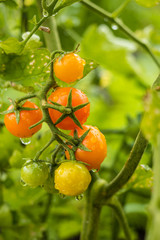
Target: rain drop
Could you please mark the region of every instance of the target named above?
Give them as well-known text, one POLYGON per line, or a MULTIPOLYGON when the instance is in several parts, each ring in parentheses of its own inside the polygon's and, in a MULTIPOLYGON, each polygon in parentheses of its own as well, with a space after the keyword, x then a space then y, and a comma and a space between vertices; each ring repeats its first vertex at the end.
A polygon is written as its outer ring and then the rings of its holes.
POLYGON ((27 145, 31 143, 31 138, 20 138, 21 143, 25 145, 27 145))
POLYGON ((63 199, 67 198, 66 197, 64 194, 60 193, 59 192, 59 197, 63 199))
POLYGON ((44 8, 43 11, 43 15, 44 17, 48 17, 49 14, 48 13, 44 8))
POLYGON ((118 26, 116 24, 112 24, 111 27, 113 30, 118 30, 118 26))
POLYGON ((79 195, 74 198, 78 201, 79 201, 83 199, 83 194, 81 194, 79 195))
POLYGON ((27 186, 27 185, 21 178, 20 182, 23 187, 27 186))

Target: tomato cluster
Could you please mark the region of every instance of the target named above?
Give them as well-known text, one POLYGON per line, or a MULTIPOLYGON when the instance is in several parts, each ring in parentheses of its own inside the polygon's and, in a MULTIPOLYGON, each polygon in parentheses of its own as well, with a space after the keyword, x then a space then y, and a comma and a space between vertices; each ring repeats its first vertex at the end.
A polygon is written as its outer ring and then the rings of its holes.
MULTIPOLYGON (((23 182, 31 187, 35 187, 43 185, 45 189, 49 189, 49 193, 53 191, 51 185, 54 184, 55 189, 59 191, 59 193, 70 196, 75 196, 84 192, 88 187, 91 181, 91 176, 89 171, 93 169, 99 170, 101 164, 105 158, 107 153, 107 147, 104 135, 95 127, 83 124, 88 120, 90 109, 90 104, 86 95, 78 89, 71 87, 57 87, 49 96, 46 102, 48 109, 48 115, 54 127, 66 130, 71 130, 69 135, 73 137, 72 145, 66 142, 67 149, 65 153, 67 159, 56 168, 53 175, 49 170, 48 164, 38 159, 36 160, 31 160, 24 165, 21 169, 21 178, 23 182), (71 152, 74 153, 74 160, 71 152)), ((9 108, 4 120, 6 127, 11 133, 17 137, 22 138, 30 137, 38 131, 39 131, 42 125, 41 123, 43 119, 43 105, 41 102, 42 110, 38 108, 35 104, 27 100, 23 105, 16 105, 12 104, 9 108), (17 111, 19 111, 19 118, 17 121, 17 111)), ((75 53, 70 53, 59 57, 54 62, 53 67, 55 76, 66 83, 72 83, 82 78, 83 76, 85 61, 75 53)))

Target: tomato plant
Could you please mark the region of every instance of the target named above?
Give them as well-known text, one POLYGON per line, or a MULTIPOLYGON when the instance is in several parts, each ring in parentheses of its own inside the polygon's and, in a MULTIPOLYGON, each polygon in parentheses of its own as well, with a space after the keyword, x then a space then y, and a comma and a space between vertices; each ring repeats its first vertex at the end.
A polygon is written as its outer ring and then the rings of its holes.
POLYGON ((160 67, 159 56, 160 49, 159 24, 159 0, 112 1, 108 0, 95 1, 81 0, 0 0, 0 140, 0 240, 19 240, 23 235, 23 240, 79 239, 83 240, 122 239, 151 240, 160 239, 160 232, 158 228, 160 219, 159 193, 160 185, 160 126, 159 122, 160 114, 160 77, 158 77, 160 67), (153 88, 146 94, 149 85, 153 88), (1 115, 5 114, 4 121, 1 115), (146 7, 151 7, 149 11, 146 7), (40 130, 39 134, 34 134, 40 130))
POLYGON ((88 187, 91 181, 91 176, 85 165, 82 164, 75 161, 68 161, 70 162, 65 162, 63 163, 56 169, 55 174, 55 178, 54 180, 55 184, 55 188, 61 193, 68 196, 75 196, 80 194, 84 192, 88 187))
MULTIPOLYGON (((16 115, 14 112, 6 114, 4 120, 5 125, 9 132, 15 136, 21 138, 26 138, 30 137, 34 134, 41 129, 42 125, 40 124, 31 129, 28 128, 30 127, 38 122, 42 119, 42 114, 41 110, 37 107, 37 105, 29 101, 26 101, 22 106, 22 108, 31 108, 31 110, 24 110, 22 109, 19 114, 19 121, 17 124, 16 115)), ((8 109, 6 110, 11 110, 13 109, 13 105, 10 105, 8 109)))
MULTIPOLYGON (((81 91, 79 89, 67 87, 63 87, 65 88, 58 88, 53 92, 51 94, 48 99, 48 101, 49 103, 51 99, 52 102, 54 102, 63 106, 67 106, 68 99, 70 91, 72 90, 72 100, 71 102, 73 107, 78 107, 78 105, 90 103, 86 95, 81 91)), ((74 113, 76 117, 80 123, 81 124, 85 123, 89 115, 90 109, 90 104, 89 104, 78 110, 74 113)), ((67 130, 74 129, 77 125, 71 117, 67 116, 69 117, 67 117, 59 123, 56 126, 62 129, 63 129, 67 130)), ((49 113, 53 123, 57 123, 56 122, 62 115, 62 113, 54 109, 49 108, 49 113)))
POLYGON ((81 79, 83 77, 83 73, 85 62, 80 56, 75 53, 67 53, 69 54, 65 54, 61 59, 61 57, 56 60, 54 64, 54 72, 56 77, 63 81, 67 83, 71 83, 76 81, 77 80, 81 79))

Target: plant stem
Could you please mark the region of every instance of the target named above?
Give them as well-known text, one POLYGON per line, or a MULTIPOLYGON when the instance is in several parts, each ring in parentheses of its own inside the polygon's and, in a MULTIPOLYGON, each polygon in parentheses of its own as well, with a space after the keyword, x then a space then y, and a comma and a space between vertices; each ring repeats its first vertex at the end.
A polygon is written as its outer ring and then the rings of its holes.
POLYGON ((101 210, 101 206, 94 206, 92 197, 91 196, 89 192, 86 195, 85 205, 83 221, 83 231, 82 229, 80 240, 96 240, 97 238, 98 231, 98 227, 101 210))
POLYGON ((80 240, 95 240, 97 239, 100 216, 102 205, 101 206, 99 197, 101 197, 100 193, 103 192, 103 189, 106 183, 106 181, 102 179, 99 178, 98 174, 92 173, 91 171, 92 178, 92 182, 89 187, 86 193, 86 200, 84 212, 83 222, 83 226, 81 234, 80 240))
POLYGON ((160 132, 157 137, 157 146, 154 146, 154 153, 153 164, 154 182, 152 196, 149 209, 150 209, 150 217, 148 226, 149 226, 147 237, 146 239, 149 240, 159 240, 160 238, 160 231, 158 227, 156 227, 160 225, 160 132))
POLYGON ((34 161, 38 160, 40 156, 52 143, 55 139, 55 136, 53 135, 48 143, 38 152, 37 153, 35 157, 34 156, 34 161))
POLYGON ((147 145, 147 141, 144 137, 141 131, 138 134, 133 147, 130 153, 129 157, 127 161, 120 172, 119 173, 110 183, 106 185, 106 190, 105 188, 106 193, 104 197, 108 199, 109 198, 115 194, 123 185, 127 183, 127 182, 134 172, 140 161, 145 149, 147 145))
POLYGON ((113 18, 115 18, 119 16, 120 14, 128 4, 131 0, 126 0, 123 2, 122 3, 112 14, 113 18))
POLYGON ((29 40, 32 36, 42 24, 49 16, 45 17, 42 17, 40 20, 34 27, 26 39, 22 41, 24 47, 26 45, 29 40))
POLYGON ((122 207, 121 204, 117 198, 118 197, 113 197, 108 203, 107 201, 107 205, 111 207, 114 211, 119 222, 123 229, 124 233, 126 237, 126 240, 130 240, 132 239, 130 229, 128 223, 128 222, 125 215, 122 207))
POLYGON ((114 18, 111 13, 110 13, 103 9, 98 6, 90 1, 86 0, 82 0, 81 3, 99 15, 104 18, 106 18, 112 23, 116 25, 128 36, 134 41, 142 47, 150 56, 153 60, 157 66, 159 68, 160 68, 160 64, 157 59, 148 45, 136 37, 132 31, 118 18, 114 18))
POLYGON ((28 99, 37 97, 37 95, 35 94, 30 94, 26 95, 17 99, 16 98, 16 103, 19 103, 25 100, 29 100, 28 99))

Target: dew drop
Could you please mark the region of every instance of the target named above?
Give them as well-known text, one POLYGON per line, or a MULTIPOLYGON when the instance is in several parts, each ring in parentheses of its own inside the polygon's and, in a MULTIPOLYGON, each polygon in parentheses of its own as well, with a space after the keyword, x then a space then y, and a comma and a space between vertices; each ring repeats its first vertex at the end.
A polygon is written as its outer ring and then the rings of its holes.
POLYGON ((60 193, 59 192, 59 197, 63 199, 67 198, 66 197, 64 194, 60 193))
POLYGON ((43 15, 44 17, 48 17, 49 14, 48 13, 44 8, 43 11, 43 15))
POLYGON ((25 145, 27 145, 31 143, 31 138, 20 138, 21 143, 25 145))
POLYGON ((112 24, 111 27, 113 30, 118 30, 118 26, 116 24, 112 24))
POLYGON ((83 194, 79 194, 81 195, 78 195, 74 198, 78 201, 79 201, 83 199, 83 194))
POLYGON ((20 182, 23 187, 27 186, 27 185, 21 178, 20 182))

